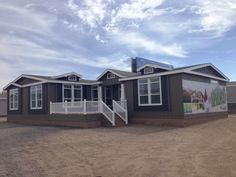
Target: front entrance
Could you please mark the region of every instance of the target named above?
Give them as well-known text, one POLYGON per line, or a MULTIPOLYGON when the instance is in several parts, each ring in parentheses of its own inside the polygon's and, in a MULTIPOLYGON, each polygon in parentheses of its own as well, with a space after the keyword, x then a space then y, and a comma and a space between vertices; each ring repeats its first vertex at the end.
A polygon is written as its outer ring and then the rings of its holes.
POLYGON ((104 86, 104 101, 111 109, 112 107, 112 102, 113 100, 118 101, 120 100, 121 92, 121 86, 119 85, 111 85, 107 86, 104 86))
POLYGON ((112 86, 106 86, 105 89, 105 103, 110 107, 112 107, 112 105, 113 91, 112 86))

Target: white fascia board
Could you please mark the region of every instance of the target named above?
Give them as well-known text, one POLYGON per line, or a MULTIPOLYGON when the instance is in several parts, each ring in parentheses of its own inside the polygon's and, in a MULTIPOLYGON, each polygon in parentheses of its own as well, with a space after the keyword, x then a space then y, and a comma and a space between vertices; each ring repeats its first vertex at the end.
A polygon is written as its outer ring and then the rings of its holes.
POLYGON ((104 76, 107 72, 110 72, 122 78, 126 76, 123 76, 109 69, 106 69, 102 74, 97 77, 97 81, 98 80, 104 76))
POLYGON ((101 82, 95 82, 91 83, 77 82, 64 81, 60 81, 54 80, 56 81, 51 80, 53 81, 49 81, 46 83, 58 83, 67 84, 82 85, 98 85, 103 83, 101 82))
POLYGON ((210 64, 205 64, 193 67, 186 69, 190 71, 191 71, 202 68, 210 66, 215 70, 223 77, 225 78, 225 80, 229 81, 229 78, 221 72, 218 68, 213 65, 214 64, 208 63, 210 64))
POLYGON ((218 77, 213 76, 201 73, 193 71, 187 71, 189 72, 184 72, 186 73, 196 75, 205 77, 217 80, 228 82, 228 81, 229 80, 218 77))
POLYGON ((222 78, 211 76, 206 74, 202 74, 197 72, 186 70, 188 69, 182 69, 184 70, 174 71, 170 71, 159 73, 147 75, 135 76, 136 77, 122 78, 118 80, 121 81, 125 81, 139 79, 152 77, 159 76, 170 75, 182 73, 186 73, 196 75, 205 77, 214 79, 218 80, 225 81, 227 82, 228 80, 222 78))

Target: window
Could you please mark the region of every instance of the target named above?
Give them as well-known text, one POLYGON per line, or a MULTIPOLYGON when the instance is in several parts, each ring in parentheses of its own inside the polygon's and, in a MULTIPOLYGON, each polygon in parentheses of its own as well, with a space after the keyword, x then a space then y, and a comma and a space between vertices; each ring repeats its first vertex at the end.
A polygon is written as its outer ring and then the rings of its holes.
POLYGON ((91 90, 92 94, 92 101, 98 101, 98 86, 92 86, 92 92, 91 90))
POLYGON ((68 102, 75 102, 82 101, 82 86, 80 85, 63 85, 63 102, 67 101, 68 102))
POLYGON ((153 69, 153 67, 147 67, 145 68, 144 69, 144 74, 150 74, 154 72, 153 69))
POLYGON ((30 87, 30 97, 31 109, 42 109, 42 85, 38 85, 30 87))
POLYGON ((111 79, 115 78, 115 74, 111 73, 108 73, 107 75, 107 79, 111 79))
POLYGON ((72 75, 68 76, 68 81, 77 81, 77 77, 75 75, 72 75))
POLYGON ((139 105, 141 106, 150 105, 160 105, 162 104, 161 89, 161 84, 160 77, 151 77, 153 78, 142 79, 138 80, 139 105))
POLYGON ((18 102, 19 98, 18 93, 18 88, 14 89, 11 89, 9 92, 9 109, 12 110, 18 110, 18 102))

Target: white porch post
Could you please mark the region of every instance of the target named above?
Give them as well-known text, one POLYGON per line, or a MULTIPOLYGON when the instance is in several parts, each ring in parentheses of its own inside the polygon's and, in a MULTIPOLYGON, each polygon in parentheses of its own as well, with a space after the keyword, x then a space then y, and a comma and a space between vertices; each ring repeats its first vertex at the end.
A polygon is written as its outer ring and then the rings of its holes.
POLYGON ((125 90, 123 82, 121 85, 121 101, 124 101, 125 99, 125 90))
POLYGON ((98 86, 98 100, 102 100, 102 86, 98 86))

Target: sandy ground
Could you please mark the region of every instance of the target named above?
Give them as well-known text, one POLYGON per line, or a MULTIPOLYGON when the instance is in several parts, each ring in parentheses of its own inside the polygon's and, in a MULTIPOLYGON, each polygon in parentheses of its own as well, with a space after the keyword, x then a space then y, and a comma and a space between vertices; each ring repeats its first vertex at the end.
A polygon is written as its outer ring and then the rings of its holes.
POLYGON ((78 129, 16 125, 4 122, 0 122, 0 177, 87 177, 204 177, 236 177, 236 116, 232 117, 228 119, 220 120, 186 128, 177 128, 142 126, 134 126, 115 128, 78 129))

